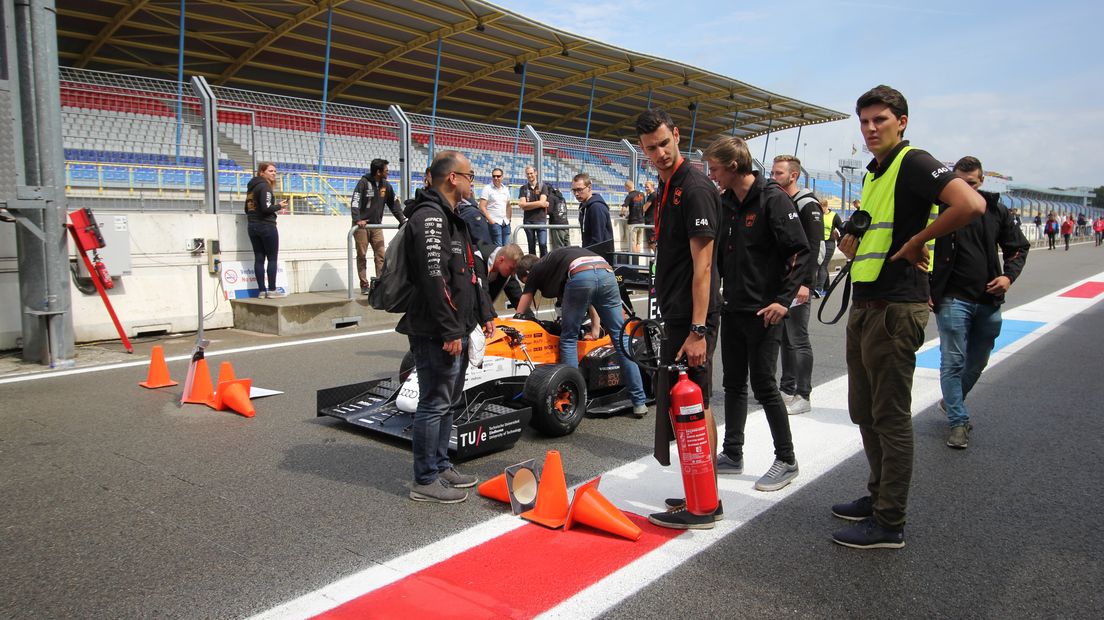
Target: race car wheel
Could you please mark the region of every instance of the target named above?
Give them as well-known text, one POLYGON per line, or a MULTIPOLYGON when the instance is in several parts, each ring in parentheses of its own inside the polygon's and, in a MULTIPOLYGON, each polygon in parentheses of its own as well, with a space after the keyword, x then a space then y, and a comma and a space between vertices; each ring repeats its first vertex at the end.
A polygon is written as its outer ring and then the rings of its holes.
POLYGON ((399 382, 403 384, 406 380, 415 368, 415 362, 413 354, 408 351, 403 357, 399 367, 399 382))
POLYGON ((585 413, 587 398, 586 384, 581 372, 576 368, 558 364, 537 366, 526 380, 523 392, 524 398, 533 404, 533 412, 530 424, 543 434, 556 437, 571 434, 581 421, 585 413))

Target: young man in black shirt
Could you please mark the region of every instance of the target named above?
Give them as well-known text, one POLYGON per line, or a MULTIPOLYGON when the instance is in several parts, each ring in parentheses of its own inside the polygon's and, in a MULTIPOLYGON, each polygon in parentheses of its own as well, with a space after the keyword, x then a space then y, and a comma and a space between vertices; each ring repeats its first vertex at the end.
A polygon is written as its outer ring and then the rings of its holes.
POLYGON ((591 178, 585 173, 579 173, 573 178, 571 190, 575 197, 579 202, 579 221, 581 229, 581 247, 588 248, 599 247, 599 251, 605 252, 612 251, 613 237, 611 220, 608 206, 601 195, 593 191, 591 178))
POLYGON ((833 515, 858 523, 833 533, 833 542, 853 548, 903 548, 907 501, 913 462, 913 438, 911 396, 916 351, 922 343, 928 318, 928 243, 965 225, 985 211, 984 199, 930 154, 913 148, 902 138, 908 123, 908 106, 903 94, 887 86, 878 86, 859 97, 855 108, 866 145, 874 155, 864 180, 861 205, 871 215, 872 223, 861 239, 845 234, 837 248, 852 261, 853 298, 846 333, 849 413, 853 422, 858 425, 871 472, 867 484, 869 494, 857 500, 832 506, 833 515), (931 222, 935 202, 950 206, 931 222))
MULTIPOLYGON (((713 354, 716 342, 720 308, 719 273, 714 260, 720 213, 720 197, 713 183, 700 171, 683 158, 679 149, 679 132, 668 112, 653 107, 639 115, 635 124, 641 148, 657 169, 661 182, 654 207, 657 254, 655 262, 655 285, 657 306, 664 323, 667 338, 661 343, 660 364, 668 365, 685 357, 688 377, 701 388, 711 450, 716 450, 716 428, 710 405, 713 354)), ((654 456, 661 465, 670 465, 670 443, 674 438, 669 412, 672 374, 661 370, 656 377, 656 424, 654 456)), ((721 514, 720 504, 715 515, 696 515, 686 510, 684 499, 667 499, 668 512, 652 514, 648 519, 656 525, 676 529, 710 529, 721 514)))
POLYGON ((643 229, 639 228, 633 229, 629 226, 644 224, 643 208, 646 198, 643 192, 637 191, 632 181, 625 181, 624 186, 627 193, 620 211, 620 216, 625 219, 625 232, 623 249, 628 250, 631 246, 632 252, 639 252, 641 247, 641 240, 643 236, 643 229))
POLYGON ((371 162, 369 171, 362 176, 355 188, 350 201, 350 211, 353 223, 360 228, 353 233, 357 255, 357 268, 362 293, 367 294, 369 285, 366 268, 366 254, 369 243, 374 255, 375 271, 377 278, 382 271, 384 259, 384 231, 380 229, 366 229, 367 224, 377 225, 382 223, 383 207, 386 205, 401 225, 406 219, 402 212, 403 208, 396 199, 395 191, 387 179, 389 167, 387 160, 377 158, 371 162))
MULTIPOLYGON (((527 166, 525 170, 527 184, 519 188, 518 205, 523 211, 523 225, 533 224, 538 225, 546 224, 548 220, 548 200, 544 187, 540 185, 537 178, 536 169, 532 166, 527 166)), ((539 246, 539 256, 545 256, 548 251, 547 241, 548 235, 548 230, 543 228, 535 229, 525 228, 525 232, 528 242, 528 248, 529 254, 536 254, 539 246)))
MULTIPOLYGON (((1000 203, 998 194, 979 192, 986 200, 986 213, 964 227, 936 241, 934 270, 931 277, 931 299, 939 329, 941 354, 940 383, 943 396, 941 407, 947 414, 950 432, 947 442, 949 448, 966 449, 972 425, 964 401, 986 366, 1002 325, 1000 306, 1008 289, 1022 271, 1030 245, 1009 211, 1000 203), (1003 254, 1003 270, 997 255, 998 246, 1003 254)), ((984 179, 981 163, 976 157, 966 156, 955 164, 954 173, 976 191, 984 179)))
POLYGON ((706 150, 704 158, 709 164, 710 176, 722 189, 722 213, 718 252, 723 289, 723 303, 721 317, 721 342, 726 424, 722 450, 717 456, 718 474, 743 474, 744 431, 748 409, 748 376, 756 400, 763 406, 774 443, 775 459, 770 468, 754 485, 758 491, 776 491, 791 483, 798 471, 787 411, 774 378, 782 335, 782 325, 800 288, 808 276, 810 266, 809 245, 792 200, 775 181, 762 178, 752 167, 752 158, 745 142, 739 138, 728 136, 716 139, 706 150))

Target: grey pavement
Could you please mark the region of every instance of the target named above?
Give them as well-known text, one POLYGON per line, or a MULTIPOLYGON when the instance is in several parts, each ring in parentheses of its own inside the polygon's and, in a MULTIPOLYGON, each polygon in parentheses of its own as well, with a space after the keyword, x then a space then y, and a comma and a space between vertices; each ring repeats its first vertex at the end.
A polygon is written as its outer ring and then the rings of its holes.
MULTIPOLYGON (((195 405, 178 406, 182 387, 146 391, 136 385, 146 375, 143 365, 0 385, 0 618, 236 618, 256 613, 502 513, 481 497, 449 508, 406 500, 411 468, 408 445, 387 441, 314 413, 316 390, 394 373, 407 345, 399 335, 367 336, 219 356, 219 352, 240 346, 296 341, 229 330, 210 331, 212 367, 229 358, 240 376, 285 394, 256 400, 257 417, 249 419, 195 405)), ((608 617, 723 616, 770 617, 1103 617, 1104 607, 1098 587, 1104 546, 1096 532, 1104 477, 1098 387, 1104 338, 1104 304, 1099 304, 986 373, 970 398, 976 428, 966 452, 944 447, 942 419, 934 408, 916 416, 917 463, 905 550, 860 552, 835 546, 827 538, 842 523, 830 516, 828 505, 863 494, 866 465, 857 455, 608 612, 608 617)), ((462 468, 487 479, 511 464, 556 448, 564 454, 569 486, 650 453, 653 419, 586 419, 573 436, 551 440, 528 430, 515 448, 466 463, 462 468)), ((1104 270, 1104 250, 1081 245, 1067 253, 1032 250, 1025 273, 1009 295, 1012 307, 1104 270)), ((844 374, 842 324, 813 327, 816 385, 844 374)), ((169 355, 187 353, 195 335, 161 339, 169 355)), ((169 363, 173 378, 182 382, 186 363, 169 363)), ((139 344, 140 357, 154 342, 139 344)))

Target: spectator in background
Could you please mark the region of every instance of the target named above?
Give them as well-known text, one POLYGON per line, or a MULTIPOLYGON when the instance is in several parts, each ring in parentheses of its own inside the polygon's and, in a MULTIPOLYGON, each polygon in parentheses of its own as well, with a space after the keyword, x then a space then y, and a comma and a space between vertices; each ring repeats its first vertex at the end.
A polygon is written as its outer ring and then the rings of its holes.
POLYGON ((834 256, 837 243, 843 232, 843 223, 838 214, 829 208, 827 199, 823 199, 822 204, 822 222, 824 226, 824 245, 825 249, 823 259, 818 270, 816 291, 817 297, 823 297, 828 285, 830 262, 834 256))
POLYGON ((366 256, 367 248, 370 242, 373 251, 376 277, 382 272, 384 260, 384 230, 376 228, 366 229, 367 225, 378 225, 382 223, 383 207, 386 205, 401 225, 406 219, 398 202, 393 188, 387 180, 389 169, 387 160, 376 158, 370 164, 370 168, 357 183, 350 202, 350 212, 353 224, 359 227, 353 234, 357 253, 357 266, 361 292, 366 295, 369 290, 369 282, 366 269, 366 256))
POLYGON ((1075 227, 1075 223, 1072 215, 1067 215, 1066 221, 1062 222, 1060 230, 1065 244, 1065 251, 1068 251, 1070 246, 1070 239, 1075 227))
MULTIPOLYGON (((548 220, 548 204, 547 194, 539 183, 535 168, 530 165, 525 168, 527 184, 519 188, 518 205, 523 210, 523 225, 545 225, 548 220)), ((548 252, 547 245, 548 230, 543 228, 537 229, 526 228, 525 232, 528 242, 529 254, 536 254, 539 246, 539 255, 543 257, 548 252)))
MULTIPOLYGON (((644 208, 644 223, 650 226, 654 226, 655 220, 655 209, 656 201, 655 184, 650 180, 645 182, 645 192, 646 196, 644 208)), ((655 253, 655 233, 654 228, 647 228, 645 237, 647 245, 649 251, 655 253)))
POLYGON ((273 190, 277 174, 276 166, 270 162, 259 162, 257 170, 257 174, 248 182, 245 209, 248 225, 248 234, 254 254, 254 271, 258 286, 258 297, 267 299, 285 296, 277 288, 276 284, 279 237, 276 222, 278 212, 287 206, 287 200, 275 202, 273 190))
POLYGON ((1042 233, 1042 223, 1041 216, 1037 213, 1034 217, 1034 224, 1036 227, 1038 233, 1042 233))
POLYGON ((573 178, 571 191, 579 202, 579 220, 582 231, 582 247, 587 248, 603 243, 608 243, 609 247, 606 251, 612 251, 613 236, 609 208, 603 198, 592 190, 592 181, 587 173, 579 173, 573 178))
POLYGON ((413 197, 409 198, 404 201, 404 209, 412 207, 420 201, 420 198, 423 192, 431 187, 431 180, 430 169, 428 168, 424 170, 423 183, 421 187, 416 189, 413 197))
POLYGON ((1017 209, 1013 208, 1010 211, 1010 215, 1012 219, 1013 225, 1014 225, 1022 230, 1022 221, 1017 209))
POLYGON ((643 229, 639 228, 634 229, 630 226, 644 224, 643 212, 646 199, 644 193, 636 190, 632 181, 625 181, 624 186, 627 193, 619 215, 626 219, 623 250, 631 247, 632 252, 640 252, 643 229))
POLYGON ((491 239, 494 244, 501 246, 509 243, 511 215, 511 201, 508 188, 504 184, 502 168, 495 168, 492 172, 492 183, 483 187, 478 204, 479 210, 483 212, 491 232, 491 239))
POLYGON ((1104 216, 1100 216, 1093 224, 1093 229, 1095 236, 1095 245, 1098 247, 1104 244, 1104 216))
POLYGON ((1087 221, 1084 214, 1080 213, 1077 218, 1077 225, 1076 232, 1077 236, 1085 236, 1087 228, 1087 221))
POLYGON ((462 197, 457 206, 459 215, 467 224, 473 244, 482 243, 494 246, 491 235, 491 230, 483 213, 474 203, 474 193, 470 186, 462 189, 462 197))
POLYGON ((1048 250, 1054 250, 1056 246, 1056 237, 1059 231, 1060 227, 1054 212, 1048 213, 1044 231, 1048 239, 1048 250))
MULTIPOLYGON (((548 220, 550 225, 565 226, 570 225, 567 216, 567 204, 561 192, 550 183, 546 182, 543 187, 543 192, 548 203, 548 220)), ((550 246, 552 250, 570 245, 570 229, 563 228, 550 230, 550 246)))

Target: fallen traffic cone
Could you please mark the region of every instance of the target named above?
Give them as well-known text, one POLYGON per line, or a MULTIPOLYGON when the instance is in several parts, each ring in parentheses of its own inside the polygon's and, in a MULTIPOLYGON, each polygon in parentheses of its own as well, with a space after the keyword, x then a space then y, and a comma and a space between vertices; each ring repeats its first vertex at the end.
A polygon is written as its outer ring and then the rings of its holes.
POLYGON ((237 379, 230 381, 220 382, 215 392, 206 404, 219 411, 229 408, 246 417, 254 417, 255 412, 249 397, 252 379, 237 379))
POLYGON ((582 524, 635 541, 641 537, 643 531, 597 490, 600 477, 579 487, 576 491, 566 519, 565 530, 569 530, 577 524, 582 524))
POLYGON ((512 513, 518 515, 533 509, 535 505, 540 476, 533 458, 529 460, 507 467, 505 472, 512 513))
POLYGON ((225 361, 220 364, 219 373, 216 383, 216 385, 220 384, 226 381, 232 381, 236 379, 234 371, 231 362, 225 361))
POLYGON ((148 371, 147 380, 139 383, 140 386, 152 389, 178 385, 178 383, 171 380, 165 359, 163 349, 161 345, 155 345, 152 349, 150 363, 148 371))
POLYGON ((213 394, 213 387, 207 363, 205 358, 201 358, 191 364, 185 384, 185 391, 181 403, 206 404, 213 394))
POLYGON ((510 499, 505 472, 488 480, 480 484, 477 490, 479 495, 505 503, 510 503, 510 499))
POLYGON ((566 483, 560 453, 555 450, 548 450, 546 457, 540 483, 538 487, 535 508, 520 515, 523 518, 551 528, 557 528, 565 524, 568 511, 568 501, 566 483))

